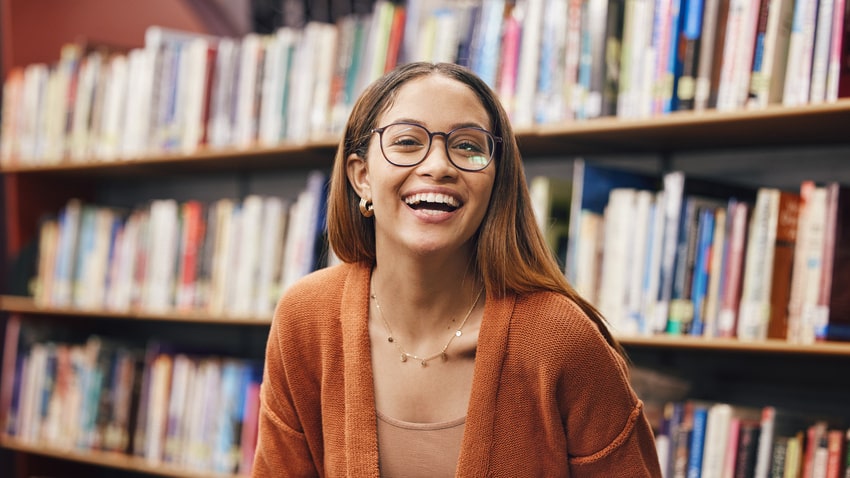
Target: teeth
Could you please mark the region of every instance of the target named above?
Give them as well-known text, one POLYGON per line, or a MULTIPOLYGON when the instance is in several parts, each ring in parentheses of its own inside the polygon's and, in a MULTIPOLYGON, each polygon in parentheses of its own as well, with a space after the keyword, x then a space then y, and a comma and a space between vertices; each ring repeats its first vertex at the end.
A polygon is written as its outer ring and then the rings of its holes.
POLYGON ((410 205, 412 205, 424 202, 445 204, 454 207, 458 207, 459 205, 458 201, 453 197, 445 194, 437 193, 418 193, 413 195, 412 195, 405 198, 405 202, 410 205))

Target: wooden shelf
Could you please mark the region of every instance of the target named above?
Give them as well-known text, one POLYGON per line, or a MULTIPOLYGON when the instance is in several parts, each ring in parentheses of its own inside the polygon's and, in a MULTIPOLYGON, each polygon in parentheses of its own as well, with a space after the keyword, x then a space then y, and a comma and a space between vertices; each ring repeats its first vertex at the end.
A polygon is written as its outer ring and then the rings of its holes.
POLYGON ((71 308, 64 308, 42 307, 38 306, 31 297, 25 297, 4 295, 0 297, 0 311, 14 313, 19 313, 35 315, 48 315, 87 318, 111 318, 129 320, 175 322, 186 322, 204 324, 211 324, 251 326, 270 326, 272 317, 265 318, 225 316, 214 316, 202 311, 153 313, 140 310, 132 311, 113 311, 100 309, 90 310, 71 308))
MULTIPOLYGON (((611 117, 536 126, 517 130, 517 140, 524 157, 543 156, 567 156, 598 153, 662 153, 705 150, 850 144, 846 126, 850 121, 850 98, 844 98, 834 103, 788 107, 776 105, 760 110, 687 112, 677 112, 652 118, 628 120, 611 117)), ((0 173, 35 174, 42 176, 58 175, 67 178, 71 176, 98 177, 142 175, 146 176, 185 172, 234 171, 280 168, 330 168, 340 138, 328 137, 306 142, 288 142, 272 147, 205 149, 192 154, 165 154, 125 160, 77 162, 64 161, 53 165, 23 165, 2 167, 0 173)))
POLYGON ((143 458, 116 452, 108 452, 92 450, 62 449, 43 444, 30 444, 8 436, 3 436, 0 440, 0 447, 14 451, 81 463, 102 466, 120 470, 143 473, 156 476, 180 478, 233 478, 241 475, 224 474, 206 471, 194 471, 165 463, 150 462, 143 458))
POLYGON ((645 337, 618 337, 619 342, 627 349, 634 347, 664 349, 687 349, 692 350, 699 349, 720 351, 754 353, 765 354, 779 354, 821 356, 839 356, 850 357, 850 343, 836 342, 820 342, 812 344, 800 344, 792 343, 782 340, 770 339, 763 341, 749 342, 736 339, 705 338, 701 337, 685 336, 660 335, 645 337))
POLYGON ((35 174, 42 176, 58 175, 64 178, 76 176, 95 177, 126 176, 137 175, 145 176, 203 171, 211 172, 270 169, 319 168, 328 167, 332 165, 338 142, 337 138, 328 138, 321 140, 301 143, 289 142, 272 147, 204 149, 191 154, 174 153, 142 157, 132 159, 98 160, 73 162, 66 160, 56 164, 36 165, 23 164, 3 167, 0 173, 35 174))
MULTIPOLYGON (((618 337, 619 342, 626 348, 636 347, 664 349, 697 349, 776 354, 791 354, 845 356, 850 357, 850 343, 834 342, 820 342, 812 344, 797 344, 775 339, 755 342, 749 342, 732 339, 709 338, 686 336, 658 335, 643 337, 618 337)), ((0 296, 0 311, 14 313, 76 317, 88 317, 111 318, 130 320, 184 322, 212 324, 267 326, 271 325, 271 318, 241 317, 215 317, 201 311, 155 313, 140 311, 123 312, 104 310, 85 310, 70 308, 47 308, 36 305, 31 297, 7 296, 0 296)))
POLYGON ((624 120, 610 117, 581 122, 537 126, 533 138, 520 137, 520 144, 524 154, 528 154, 526 144, 533 151, 563 154, 606 153, 622 152, 626 153, 687 151, 729 149, 850 144, 846 126, 850 121, 850 98, 844 98, 834 103, 788 107, 773 105, 762 110, 686 112, 678 112, 646 119, 624 120))

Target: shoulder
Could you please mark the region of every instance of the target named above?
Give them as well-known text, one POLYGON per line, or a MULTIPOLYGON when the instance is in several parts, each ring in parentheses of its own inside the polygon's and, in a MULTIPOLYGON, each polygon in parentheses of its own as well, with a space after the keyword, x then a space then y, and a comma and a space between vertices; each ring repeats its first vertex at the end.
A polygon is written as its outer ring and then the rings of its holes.
POLYGON ((347 286, 364 282, 368 282, 368 268, 358 264, 340 264, 315 271, 303 277, 290 286, 283 294, 277 305, 274 320, 274 327, 285 327, 294 331, 305 328, 312 329, 319 324, 338 321, 343 309, 343 292, 347 286))
POLYGON ((331 301, 339 301, 341 297, 341 292, 348 281, 355 280, 359 273, 363 273, 363 266, 356 264, 340 264, 314 271, 296 281, 283 292, 279 306, 293 307, 304 306, 310 309, 315 309, 317 304, 325 304, 331 301))
POLYGON ((518 295, 511 321, 511 335, 523 342, 524 346, 536 348, 547 357, 567 367, 584 367, 593 363, 594 368, 610 366, 621 370, 624 364, 622 357, 609 345, 598 326, 574 300, 561 294, 549 291, 543 291, 518 295))

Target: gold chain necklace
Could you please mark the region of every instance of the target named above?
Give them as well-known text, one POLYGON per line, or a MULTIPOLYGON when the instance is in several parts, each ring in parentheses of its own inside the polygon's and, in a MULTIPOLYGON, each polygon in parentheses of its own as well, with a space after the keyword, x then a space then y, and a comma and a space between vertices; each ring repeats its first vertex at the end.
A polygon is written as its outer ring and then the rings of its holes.
POLYGON ((475 299, 458 327, 450 337, 446 344, 442 348, 439 352, 425 357, 421 357, 405 351, 403 347, 394 337, 389 324, 384 315, 380 304, 374 291, 373 290, 370 296, 374 301, 386 330, 388 342, 394 344, 400 354, 400 358, 401 362, 406 362, 411 359, 419 362, 421 367, 426 367, 428 362, 439 357, 444 362, 448 360, 448 356, 446 351, 456 337, 462 336, 462 329, 469 318, 480 298, 484 290, 483 286, 479 291, 475 299))

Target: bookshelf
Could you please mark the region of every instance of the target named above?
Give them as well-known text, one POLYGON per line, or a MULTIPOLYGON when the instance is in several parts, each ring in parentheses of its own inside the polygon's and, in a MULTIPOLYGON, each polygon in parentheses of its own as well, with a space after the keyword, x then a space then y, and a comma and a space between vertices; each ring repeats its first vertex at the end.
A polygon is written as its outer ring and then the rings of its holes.
MULTIPOLYGON (((624 151, 637 154, 656 153, 662 157, 695 152, 705 153, 779 147, 791 147, 805 151, 825 145, 844 147, 848 141, 842 125, 850 121, 850 100, 843 99, 834 104, 730 113, 674 114, 650 120, 623 121, 609 118, 537 128, 519 133, 518 140, 530 170, 556 157, 556 167, 569 169, 571 157, 598 155, 622 157, 624 151)), ((843 404, 850 402, 844 383, 832 380, 850 365, 850 344, 838 343, 795 345, 780 341, 747 343, 732 339, 660 336, 656 337, 626 337, 621 339, 635 365, 660 370, 692 381, 691 395, 706 399, 733 399, 744 403, 774 400, 777 391, 790 391, 780 403, 821 414, 826 410, 850 418, 843 404), (825 395, 831 397, 817 402, 815 397, 825 395)), ((4 175, 32 186, 18 190, 20 203, 30 202, 32 193, 47 187, 64 191, 56 196, 63 199, 81 189, 96 193, 97 188, 118 181, 158 182, 168 178, 190 182, 223 173, 267 175, 273 172, 300 175, 305 167, 330 167, 335 141, 331 140, 242 150, 204 151, 191 155, 168 155, 145 157, 123 162, 67 164, 51 166, 21 166, 3 170, 4 175)), ((19 316, 29 320, 56 320, 80 329, 102 330, 130 325, 141 334, 175 330, 191 334, 193 329, 212 326, 224 330, 220 335, 251 336, 252 343, 261 348, 269 318, 215 317, 200 313, 150 313, 139 311, 120 313, 105 311, 37 307, 29 297, 0 296, 0 313, 19 316)), ((152 476, 194 477, 194 472, 148 464, 142 459, 107 453, 53 449, 5 437, 0 445, 22 462, 58 461, 102 467, 118 473, 139 473, 152 476)), ((37 230, 23 227, 25 216, 21 214, 20 243, 31 241, 37 230)), ((628 154, 620 161, 629 163, 628 154)))
MULTIPOLYGON (((225 196, 242 198, 251 193, 291 195, 300 188, 311 169, 329 171, 338 139, 334 134, 303 141, 286 140, 272 146, 201 148, 190 154, 162 153, 109 161, 61 162, 49 165, 13 164, 2 167, 6 256, 17 273, 1 292, 0 313, 5 323, 15 320, 75 336, 95 333, 142 339, 153 337, 181 337, 189 344, 241 357, 261 359, 269 317, 223 316, 196 311, 180 312, 115 311, 39 306, 27 295, 26 279, 34 274, 34 245, 41 216, 58 211, 72 197, 123 207, 160 197, 183 199, 197 197, 209 201, 225 196)), ((576 157, 659 173, 673 167, 717 177, 735 175, 735 180, 757 185, 773 184, 792 188, 812 171, 819 180, 835 178, 850 183, 850 172, 845 159, 850 151, 850 97, 835 102, 795 106, 770 105, 761 109, 727 111, 677 112, 645 118, 626 119, 602 117, 584 121, 561 121, 517 128, 518 140, 529 173, 569 177, 576 157)), ((772 404, 814 414, 826 413, 850 422, 850 394, 842 377, 850 364, 850 343, 791 344, 776 340, 751 342, 695 337, 654 336, 621 338, 636 369, 649 369, 687 382, 687 397, 753 405, 772 404)), ((233 476, 200 472, 117 453, 65 449, 29 442, 7 436, 0 439, 0 474, 15 476, 63 474, 73 476, 167 476, 193 478, 200 476, 233 476)), ((0 0, 2 20, 8 23, 10 0, 0 0)), ((42 58, 54 57, 59 47, 50 46, 42 58)), ((16 60, 3 53, 5 71, 16 60)), ((665 400, 685 397, 651 396, 647 391, 647 399, 665 400)), ((29 51, 23 58, 39 59, 29 51)))

